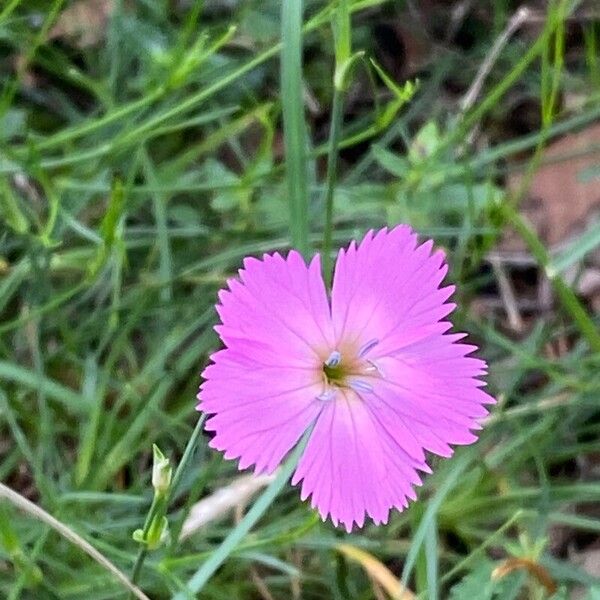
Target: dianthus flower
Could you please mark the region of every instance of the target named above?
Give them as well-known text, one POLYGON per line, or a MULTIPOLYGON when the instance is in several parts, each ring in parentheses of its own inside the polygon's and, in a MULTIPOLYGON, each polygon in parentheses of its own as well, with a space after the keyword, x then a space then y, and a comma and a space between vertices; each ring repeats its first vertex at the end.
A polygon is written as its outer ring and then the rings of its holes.
POLYGON ((363 240, 339 251, 329 299, 321 273, 319 254, 307 264, 299 253, 264 255, 262 259, 246 258, 237 278, 228 280, 228 289, 221 290, 217 310, 222 322, 216 328, 225 348, 214 353, 203 374, 198 409, 211 415, 205 429, 216 432, 209 445, 224 452, 225 459, 239 459, 240 470, 254 465, 256 472, 273 472, 310 426, 315 424, 291 483, 302 482, 301 499, 309 498, 324 520, 329 516, 336 526, 341 521, 349 532, 355 523, 362 528, 366 513, 376 523, 386 523, 391 507, 402 511, 415 496, 414 486, 422 484, 419 472, 430 472, 425 451, 448 458, 453 452, 451 445, 472 444, 486 405, 495 401, 482 390, 486 362, 469 356, 477 347, 459 342, 466 334, 448 333, 452 323, 444 320, 456 306, 448 301, 455 286, 440 287, 447 272, 443 251, 432 252, 432 240, 418 246, 416 234, 406 224, 390 229, 367 233, 363 240))

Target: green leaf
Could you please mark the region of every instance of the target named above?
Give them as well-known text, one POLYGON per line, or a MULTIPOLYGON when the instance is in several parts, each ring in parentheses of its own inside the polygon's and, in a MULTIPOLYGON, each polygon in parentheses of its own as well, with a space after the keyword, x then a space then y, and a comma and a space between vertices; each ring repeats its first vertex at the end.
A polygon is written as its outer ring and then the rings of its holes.
POLYGON ((120 226, 123 217, 125 196, 123 183, 120 177, 116 176, 113 181, 107 209, 100 226, 100 232, 102 239, 102 244, 97 253, 95 258, 90 265, 88 272, 90 279, 96 275, 106 262, 111 251, 116 244, 121 239, 120 226))
POLYGON ((419 130, 410 146, 408 153, 408 157, 411 163, 418 165, 425 163, 437 150, 441 146, 442 138, 437 123, 433 121, 429 121, 419 130))
POLYGON ((406 158, 399 156, 384 148, 378 145, 373 145, 373 154, 379 165, 391 174, 399 178, 405 178, 409 172, 411 167, 409 162, 406 158))
POLYGON ((595 219, 588 227, 585 232, 572 242, 554 258, 551 262, 550 268, 559 273, 563 272, 569 267, 584 258, 584 256, 595 249, 600 246, 600 223, 595 219))
POLYGON ((482 559, 473 567, 472 571, 450 590, 449 600, 472 600, 476 598, 478 600, 504 600, 509 592, 509 586, 514 585, 515 573, 497 580, 492 579, 492 573, 495 567, 494 563, 488 559, 482 559))
POLYGON ((15 195, 10 185, 4 177, 0 181, 0 218, 17 233, 23 234, 29 230, 29 223, 22 211, 19 205, 19 201, 15 195))
POLYGON ((15 136, 22 136, 26 128, 26 114, 24 110, 16 109, 9 109, 4 115, 0 117, 0 139, 6 141, 15 136))

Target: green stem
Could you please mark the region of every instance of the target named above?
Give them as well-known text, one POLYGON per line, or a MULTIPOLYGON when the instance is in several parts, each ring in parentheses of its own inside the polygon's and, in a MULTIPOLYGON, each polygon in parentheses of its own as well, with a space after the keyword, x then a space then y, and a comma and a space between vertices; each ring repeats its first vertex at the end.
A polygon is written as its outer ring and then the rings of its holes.
MULTIPOLYGON (((147 537, 152 523, 158 514, 159 510, 164 504, 164 496, 160 496, 155 494, 149 511, 146 517, 143 529, 143 538, 146 539, 147 537)), ((132 583, 136 583, 140 573, 148 551, 146 546, 142 544, 134 565, 131 578, 132 583)))
POLYGON ((306 160, 307 142, 302 83, 302 0, 282 0, 281 17, 281 90, 287 188, 290 208, 290 232, 292 245, 306 256, 308 249, 308 194, 306 160))
POLYGON ((596 352, 600 352, 600 334, 597 327, 573 291, 553 268, 551 262, 549 254, 537 235, 526 223, 522 217, 510 202, 504 202, 499 206, 502 213, 512 224, 523 239, 538 263, 542 266, 556 293, 564 309, 568 313, 591 348, 596 352))
POLYGON ((328 286, 331 284, 332 276, 332 259, 331 255, 332 245, 334 194, 337 177, 337 168, 338 150, 343 120, 343 101, 344 91, 336 86, 334 90, 329 142, 329 146, 326 179, 326 186, 324 198, 325 210, 325 217, 322 254, 324 278, 328 286))
POLYGON ((174 474, 170 488, 170 496, 174 496, 179 485, 188 462, 191 458, 203 429, 204 424, 206 420, 206 416, 203 412, 198 420, 194 430, 187 444, 182 457, 174 474))
POLYGON ((508 90, 512 88, 535 59, 542 54, 551 36, 560 24, 560 20, 553 18, 548 18, 540 35, 512 69, 489 93, 462 121, 459 126, 453 129, 445 138, 432 155, 431 160, 437 159, 441 153, 467 137, 472 128, 476 126, 491 109, 497 106, 508 90))
POLYGON ((255 524, 272 504, 291 476, 296 467, 305 448, 313 428, 311 426, 305 433, 284 464, 280 469, 276 477, 272 482, 263 492, 245 516, 223 541, 219 546, 199 568, 188 582, 185 590, 175 595, 174 600, 184 600, 194 597, 200 591, 215 572, 227 559, 255 524))
MULTIPOLYGON (((182 457, 174 474, 169 491, 163 495, 155 494, 150 508, 144 524, 143 533, 143 539, 147 538, 149 532, 153 522, 157 517, 162 516, 166 513, 170 499, 174 496, 181 481, 184 472, 192 456, 203 428, 207 416, 203 413, 199 418, 192 434, 187 444, 182 457)), ((134 584, 137 581, 149 550, 142 544, 135 562, 131 579, 134 584)))

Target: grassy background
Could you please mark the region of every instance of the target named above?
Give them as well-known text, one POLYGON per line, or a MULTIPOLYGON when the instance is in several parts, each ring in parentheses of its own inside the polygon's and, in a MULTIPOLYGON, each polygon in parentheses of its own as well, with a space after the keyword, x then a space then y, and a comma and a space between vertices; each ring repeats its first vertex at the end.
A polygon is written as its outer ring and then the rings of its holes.
MULTIPOLYGON (((176 462, 193 430, 198 373, 218 343, 213 330, 216 291, 246 255, 294 246, 320 248, 327 191, 326 157, 334 68, 355 51, 365 51, 348 76, 334 204, 334 247, 372 227, 407 221, 448 250, 453 278, 459 285, 458 328, 469 331, 490 364, 490 390, 500 401, 477 446, 460 449, 451 461, 436 461, 417 502, 383 528, 370 526, 349 536, 318 520, 293 489, 286 490, 202 593, 205 598, 386 598, 376 573, 337 550, 342 541, 368 552, 422 598, 544 598, 552 581, 558 597, 600 598, 600 581, 575 563, 571 554, 593 548, 600 529, 600 485, 586 466, 600 451, 598 327, 558 274, 555 283, 563 293, 556 310, 534 314, 521 336, 509 332, 499 314, 470 310, 479 297, 496 291, 495 275, 483 258, 502 233, 519 221, 511 207, 519 198, 504 192, 504 175, 514 167, 534 168, 550 139, 600 118, 599 22, 577 21, 576 60, 565 61, 574 2, 551 2, 541 24, 512 36, 493 65, 478 97, 466 106, 460 102, 517 7, 507 0, 485 1, 490 27, 468 18, 450 40, 437 40, 427 62, 411 74, 420 76, 416 91, 404 87, 403 77, 378 73, 368 58, 384 63, 374 30, 409 13, 429 24, 425 8, 380 0, 351 1, 351 29, 340 33, 340 3, 305 2, 304 80, 294 62, 299 39, 286 37, 287 84, 280 87, 280 31, 294 32, 291 11, 281 20, 279 1, 216 2, 116 1, 109 17, 103 1, 9 0, 0 9, 0 479, 74 529, 126 573, 131 573, 138 549, 130 534, 142 525, 151 500, 151 445, 156 442, 176 462), (507 128, 507 98, 517 91, 536 101, 538 120, 525 132, 507 128), (558 101, 570 92, 584 98, 575 113, 558 101), (96 40, 57 31, 57 23, 98 35, 96 40), (310 108, 303 121, 298 93, 310 108), (507 574, 494 580, 490 573, 499 566, 507 574), (310 149, 304 164, 304 136, 310 149)), ((123 587, 78 548, 34 518, 0 502, 0 596, 8 598, 125 598, 123 587)), ((189 539, 151 553, 141 573, 141 585, 152 598, 169 598, 211 553, 233 525, 232 515, 210 524, 189 539)), ((205 450, 204 438, 168 515, 175 533, 193 502, 221 488, 236 475, 236 466, 205 450)), ((598 230, 575 240, 562 264, 600 244, 598 230)), ((542 270, 549 259, 535 238, 527 239, 542 270)))

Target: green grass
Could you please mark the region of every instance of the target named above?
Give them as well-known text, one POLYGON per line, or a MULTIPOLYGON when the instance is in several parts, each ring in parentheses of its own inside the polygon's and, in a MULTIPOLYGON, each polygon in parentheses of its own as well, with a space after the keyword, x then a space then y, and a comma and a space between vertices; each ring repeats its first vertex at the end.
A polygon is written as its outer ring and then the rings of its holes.
MULTIPOLYGON (((512 11, 509 1, 485 2, 498 27, 478 29, 471 47, 439 47, 415 87, 382 73, 371 30, 376 23, 398 17, 399 4, 383 0, 219 3, 120 2, 106 26, 106 44, 78 49, 72 40, 48 40, 47 34, 69 1, 11 0, 0 8, 0 478, 85 540, 129 578, 141 551, 131 534, 143 526, 152 502, 152 443, 178 464, 197 421, 195 398, 201 370, 219 343, 214 331, 216 293, 245 256, 294 246, 304 251, 340 246, 370 228, 407 221, 446 249, 459 292, 456 328, 469 331, 490 364, 489 390, 500 399, 478 443, 435 465, 414 504, 383 527, 368 526, 350 535, 320 522, 294 489, 286 488, 268 505, 282 480, 267 492, 238 530, 231 515, 210 523, 189 539, 146 552, 136 581, 151 598, 173 598, 190 579, 202 598, 260 598, 257 577, 274 598, 341 598, 376 598, 368 572, 335 549, 342 541, 368 551, 421 598, 503 598, 544 598, 544 586, 520 569, 496 581, 490 573, 508 557, 526 559, 548 574, 563 599, 580 586, 591 599, 600 592, 600 582, 552 545, 559 530, 581 549, 600 532, 600 519, 587 507, 600 502, 600 485, 580 467, 600 451, 599 322, 566 281, 564 272, 600 245, 598 230, 591 227, 553 257, 515 212, 520 198, 505 195, 501 178, 515 168, 534 170, 548 141, 599 120, 598 23, 584 22, 578 61, 566 61, 565 16, 575 8, 568 2, 551 2, 546 23, 532 43, 517 34, 507 43, 472 108, 464 115, 444 84, 450 79, 468 88, 512 11), (551 274, 558 300, 555 311, 538 314, 523 335, 508 334, 501 315, 471 311, 474 302, 496 284, 484 255, 509 226, 523 236, 541 270, 551 274), (507 97, 523 89, 539 100, 542 129, 519 137, 504 137, 480 148, 471 143, 504 121, 507 97), (558 97, 573 92, 586 100, 577 114, 561 108, 558 97), (321 119, 300 110, 307 97, 321 107, 321 119), (336 99, 334 77, 342 71, 345 77, 336 99), (363 102, 353 105, 353 86, 360 86, 363 102), (547 351, 569 342, 559 355, 547 351)), ((0 498, 0 598, 126 598, 129 592, 108 570, 38 515, 0 498)), ((209 449, 202 434, 166 512, 174 538, 192 504, 229 483, 237 468, 209 449)))

